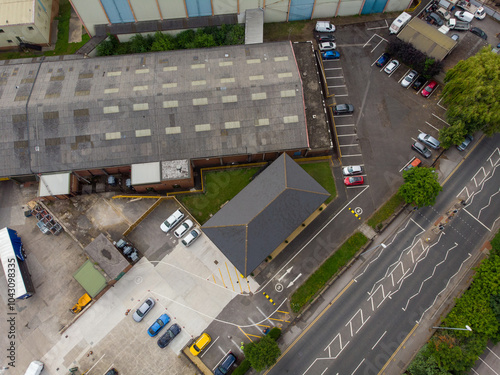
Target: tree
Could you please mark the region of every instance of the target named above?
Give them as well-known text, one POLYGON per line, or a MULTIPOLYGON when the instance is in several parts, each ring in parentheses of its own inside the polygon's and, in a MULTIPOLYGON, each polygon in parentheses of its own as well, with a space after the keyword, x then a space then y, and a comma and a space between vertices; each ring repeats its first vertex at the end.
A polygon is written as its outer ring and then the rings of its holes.
POLYGON ((398 193, 408 204, 413 203, 418 207, 433 205, 438 195, 442 188, 438 181, 434 168, 420 167, 422 168, 414 168, 403 172, 404 184, 399 189, 398 193))
POLYGON ((279 348, 277 343, 271 337, 267 336, 263 336, 258 343, 250 343, 244 346, 244 352, 246 359, 248 359, 252 367, 257 371, 261 371, 275 364, 278 358, 281 354, 281 350, 279 348))
POLYGON ((174 37, 168 34, 164 34, 159 31, 155 33, 153 42, 151 47, 151 51, 162 51, 175 50, 177 47, 174 37))
POLYGON ((454 125, 449 127, 445 127, 440 130, 439 135, 439 139, 441 143, 441 147, 447 149, 453 145, 457 145, 461 144, 464 140, 468 132, 465 128, 464 124, 462 122, 458 122, 454 125))
POLYGON ((448 106, 446 117, 451 126, 446 131, 448 135, 456 131, 467 134, 480 130, 490 136, 500 130, 500 88, 500 55, 492 53, 490 49, 485 47, 477 54, 460 62, 446 73, 445 84, 442 95, 444 104, 448 106))

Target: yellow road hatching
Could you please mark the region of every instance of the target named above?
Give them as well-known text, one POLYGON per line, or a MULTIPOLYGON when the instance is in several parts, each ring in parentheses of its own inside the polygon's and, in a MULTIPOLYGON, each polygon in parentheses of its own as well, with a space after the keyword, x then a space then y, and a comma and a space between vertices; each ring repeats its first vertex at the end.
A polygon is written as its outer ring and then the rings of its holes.
MULTIPOLYGON (((258 335, 253 334, 243 331, 242 327, 238 327, 245 336, 251 340, 250 336, 251 337, 259 337, 259 338, 263 336, 263 332, 264 331, 259 328, 260 327, 267 329, 273 328, 269 325, 261 324, 257 323, 252 326, 257 329, 259 333, 258 335)), ((286 323, 290 323, 290 321, 283 319, 277 318, 273 318, 270 316, 266 318, 269 320, 276 321, 286 323)), ((280 310, 279 310, 272 314, 273 315, 274 315, 278 313, 281 314, 289 315, 289 312, 280 310)))
MULTIPOLYGON (((219 278, 223 285, 227 288, 230 283, 233 291, 236 292, 238 291, 235 288, 229 268, 228 264, 225 262, 226 269, 224 273, 219 266, 218 269, 220 277, 216 278, 214 273, 211 274, 214 284, 217 284, 217 279, 219 278), (227 277, 225 275, 227 271, 227 277), (229 283, 228 281, 229 278, 229 283)), ((242 284, 245 283, 247 284, 248 290, 251 294, 250 282, 237 271, 236 267, 232 266, 234 267, 235 277, 236 282, 239 286, 240 290, 240 294, 244 293, 242 284)), ((210 281, 210 275, 207 279, 207 281, 210 281)))

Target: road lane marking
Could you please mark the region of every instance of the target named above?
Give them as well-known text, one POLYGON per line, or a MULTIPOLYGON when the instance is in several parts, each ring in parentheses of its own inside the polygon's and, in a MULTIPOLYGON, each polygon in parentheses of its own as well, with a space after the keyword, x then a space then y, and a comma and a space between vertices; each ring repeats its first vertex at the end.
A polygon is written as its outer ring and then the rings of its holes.
POLYGON ((380 341, 385 335, 387 332, 386 330, 382 335, 377 341, 371 349, 373 350, 380 341))
POLYGON ((352 375, 355 373, 365 360, 365 358, 363 358, 363 359, 356 368, 351 374, 352 375))
POLYGON ((391 356, 380 371, 379 371, 378 375, 382 374, 385 370, 386 368, 400 350, 419 325, 418 323, 417 323, 408 334, 396 350, 391 356))
POLYGON ((328 369, 328 367, 326 368, 325 369, 321 374, 322 375, 326 374, 325 373, 328 369))
POLYGON ((286 355, 289 351, 314 325, 330 308, 345 292, 349 287, 353 284, 354 280, 351 280, 344 288, 329 304, 313 321, 311 324, 306 327, 306 328, 279 357, 274 365, 269 368, 264 374, 264 375, 268 374, 271 369, 286 355))
POLYGON ((499 373, 495 371, 492 367, 487 364, 489 363, 487 363, 480 357, 478 358, 491 370, 494 374, 499 375, 499 373))

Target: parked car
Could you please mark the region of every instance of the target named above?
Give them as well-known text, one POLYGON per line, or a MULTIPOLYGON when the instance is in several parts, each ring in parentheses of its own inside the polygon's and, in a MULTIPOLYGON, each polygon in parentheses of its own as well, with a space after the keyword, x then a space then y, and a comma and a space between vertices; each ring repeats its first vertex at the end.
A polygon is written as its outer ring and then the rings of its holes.
POLYGON ((364 183, 364 179, 362 176, 359 176, 355 177, 348 177, 344 179, 344 182, 346 186, 350 186, 361 185, 364 183))
POLYGON ((486 16, 486 12, 484 7, 478 7, 474 14, 474 17, 477 19, 481 20, 485 18, 486 16))
POLYGON ((231 367, 236 361, 236 356, 231 352, 229 352, 220 363, 219 365, 214 372, 214 375, 226 375, 231 367))
POLYGON ((354 108, 353 105, 349 104, 338 104, 333 107, 333 111, 334 115, 349 114, 354 112, 354 108))
POLYGON ((167 325, 170 320, 170 318, 167 314, 163 314, 149 327, 148 332, 149 336, 154 337, 158 334, 161 329, 167 325))
POLYGON ((105 375, 119 375, 118 371, 115 369, 114 368, 110 369, 108 372, 107 371, 105 375))
POLYGON ((376 62, 376 66, 381 67, 383 67, 389 60, 391 56, 387 53, 383 53, 376 62))
POLYGON ((316 22, 315 31, 320 32, 328 33, 333 32, 336 30, 335 26, 328 21, 318 21, 316 22))
POLYGON ((473 140, 473 136, 471 135, 466 135, 464 140, 461 144, 457 146, 457 149, 460 151, 464 151, 470 144, 473 140))
POLYGON ((430 81, 426 87, 422 90, 421 95, 425 97, 428 97, 434 90, 437 86, 437 82, 435 81, 430 81))
POLYGON ((179 325, 175 323, 171 325, 163 335, 158 339, 157 344, 160 348, 165 348, 181 331, 181 329, 179 325))
POLYGON ((323 42, 318 44, 319 46, 319 50, 322 51, 327 51, 336 49, 336 44, 333 42, 323 42))
POLYGON ((429 149, 419 142, 416 142, 411 145, 412 149, 419 153, 426 158, 430 158, 432 155, 431 151, 429 149))
POLYGON ((443 21, 439 16, 439 15, 433 12, 431 12, 428 17, 427 20, 435 23, 436 25, 441 26, 445 23, 443 21))
POLYGON ((411 170, 409 169, 420 167, 422 163, 420 159, 415 157, 414 158, 413 157, 404 168, 403 170, 406 171, 411 170))
POLYGON ((28 367, 27 371, 26 369, 25 375, 40 375, 44 368, 44 364, 42 362, 38 361, 34 360, 36 361, 32 361, 28 367))
POLYGON ((211 337, 207 333, 203 333, 192 345, 190 348, 190 351, 193 356, 198 356, 203 349, 211 342, 211 337))
POLYGON ((187 247, 191 245, 201 234, 201 232, 197 229, 192 229, 184 238, 181 242, 187 247))
POLYGON ((487 40, 487 35, 484 31, 479 28, 475 27, 472 27, 469 31, 479 37, 485 40, 487 40))
POLYGON ((418 74, 415 70, 411 70, 401 82, 401 85, 406 88, 411 84, 417 75, 418 74))
POLYGON ((174 232, 175 237, 180 238, 184 236, 184 234, 193 227, 193 222, 189 219, 188 219, 184 221, 174 232))
POLYGON ((418 140, 428 146, 436 150, 440 148, 440 143, 438 140, 431 136, 423 132, 418 135, 418 140))
POLYGON ((337 51, 326 51, 321 54, 323 60, 335 60, 340 58, 340 53, 337 51))
POLYGON ((450 19, 451 18, 451 14, 445 8, 441 7, 437 9, 436 12, 442 19, 446 21, 450 19))
POLYGON ((362 174, 362 167, 360 166, 349 166, 343 168, 343 175, 346 176, 350 176, 360 174, 362 174))
POLYGON ((384 71, 388 74, 390 74, 394 72, 400 64, 398 60, 394 59, 384 68, 384 71))
POLYGON ((412 85, 412 88, 417 91, 425 84, 427 80, 426 79, 424 76, 419 76, 412 85))
POLYGON ((152 298, 148 298, 133 314, 133 318, 136 322, 140 322, 149 312, 154 306, 155 302, 152 298))
POLYGON ((168 217, 161 225, 160 227, 163 232, 167 233, 173 228, 184 218, 184 214, 180 210, 176 210, 173 214, 168 217))
POLYGON ((452 34, 451 37, 451 39, 458 42, 459 38, 459 35, 457 34, 452 34))
POLYGON ((316 38, 319 43, 324 42, 333 42, 335 41, 335 37, 333 35, 329 34, 318 34, 317 33, 316 38))
POLYGON ((469 22, 469 23, 474 19, 474 15, 469 12, 465 11, 458 11, 455 13, 455 17, 460 20, 464 22, 469 22))

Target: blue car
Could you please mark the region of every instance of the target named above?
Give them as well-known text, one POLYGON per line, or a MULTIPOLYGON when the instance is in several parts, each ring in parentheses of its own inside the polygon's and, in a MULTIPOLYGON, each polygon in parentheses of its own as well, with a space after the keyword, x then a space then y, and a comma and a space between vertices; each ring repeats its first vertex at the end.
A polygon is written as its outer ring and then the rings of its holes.
POLYGON ((323 60, 332 60, 339 59, 340 57, 340 53, 337 51, 326 51, 321 54, 323 60))
POLYGON ((155 337, 163 327, 167 325, 170 320, 170 318, 167 314, 163 314, 148 328, 148 333, 151 337, 155 337))
POLYGON ((391 56, 387 53, 385 53, 380 56, 380 57, 376 62, 376 66, 381 67, 383 67, 389 60, 391 56))

